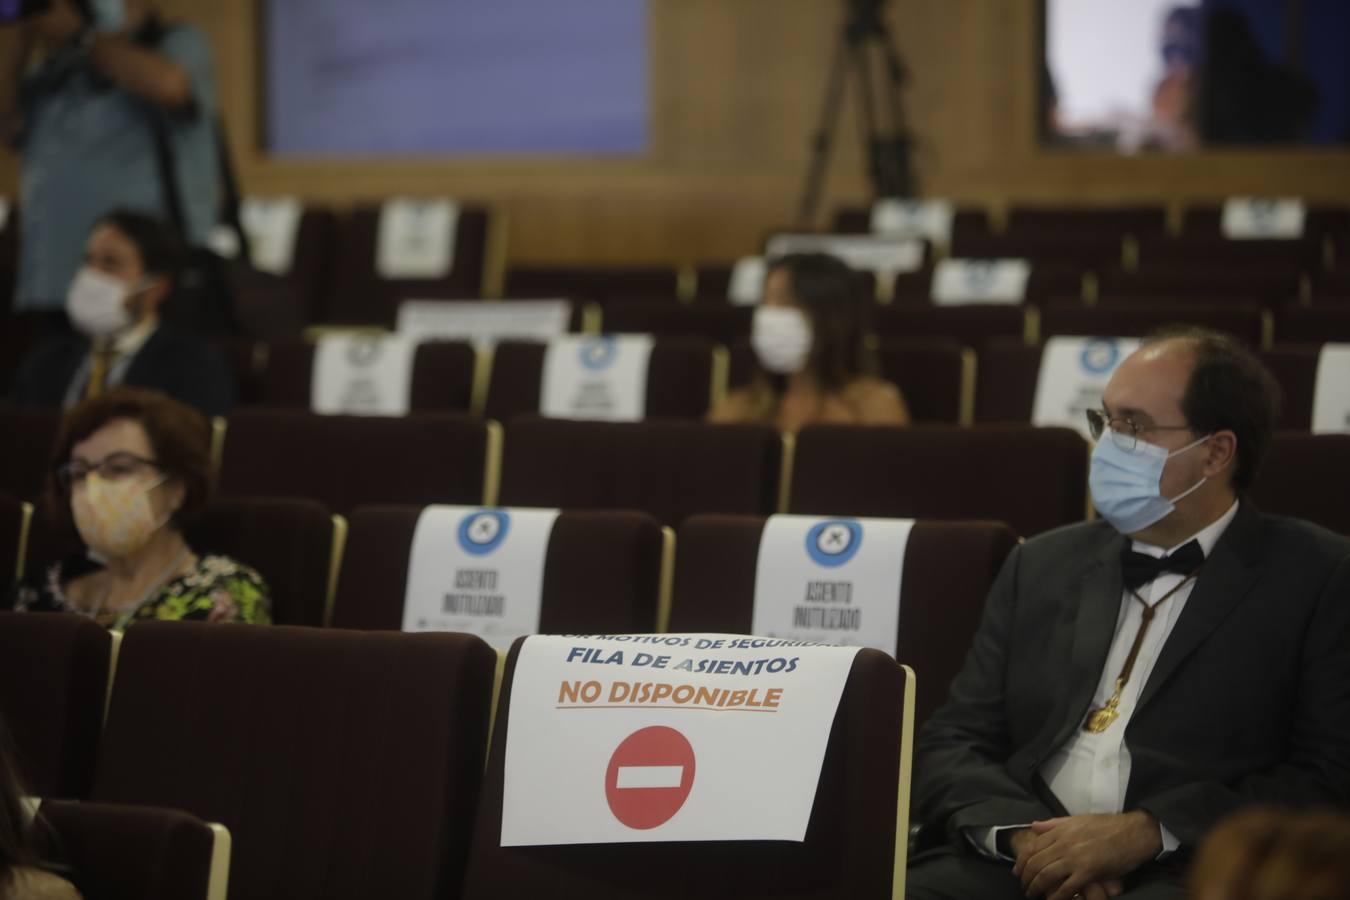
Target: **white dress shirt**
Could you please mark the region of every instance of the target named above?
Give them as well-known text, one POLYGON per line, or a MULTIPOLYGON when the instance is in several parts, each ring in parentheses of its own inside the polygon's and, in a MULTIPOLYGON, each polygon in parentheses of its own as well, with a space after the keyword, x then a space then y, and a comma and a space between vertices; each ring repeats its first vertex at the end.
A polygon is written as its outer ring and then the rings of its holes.
MULTIPOLYGON (((1070 815, 1122 813, 1131 769, 1131 756, 1125 740, 1126 729, 1158 657, 1183 610, 1196 582, 1191 580, 1157 608, 1157 612, 1142 641, 1130 678, 1123 690, 1117 708, 1119 716, 1104 732, 1092 733, 1077 727, 1070 739, 1040 767, 1039 774, 1070 815)), ((1090 708, 1100 709, 1112 695, 1143 620, 1143 606, 1127 588, 1122 595, 1114 637, 1090 708)), ((1158 558, 1175 551, 1195 539, 1207 558, 1239 509, 1236 500, 1224 515, 1193 536, 1168 549, 1133 540, 1131 550, 1158 558)), ((1151 606, 1182 582, 1184 575, 1168 572, 1138 588, 1139 597, 1151 606)), ((978 849, 997 858, 997 833, 1008 827, 1026 827, 1029 823, 986 829, 972 829, 968 836, 978 849)), ((1165 827, 1160 825, 1164 855, 1175 850, 1180 843, 1165 827)))

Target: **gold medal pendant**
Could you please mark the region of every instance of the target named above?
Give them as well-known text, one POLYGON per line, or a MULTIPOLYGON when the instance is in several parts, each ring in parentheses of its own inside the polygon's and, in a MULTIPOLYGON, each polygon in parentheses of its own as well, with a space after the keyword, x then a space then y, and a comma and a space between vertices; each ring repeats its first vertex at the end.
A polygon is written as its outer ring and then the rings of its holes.
POLYGON ((1119 716, 1116 709, 1109 705, 1101 709, 1090 712, 1083 727, 1085 731, 1092 733, 1101 733, 1107 730, 1119 716))

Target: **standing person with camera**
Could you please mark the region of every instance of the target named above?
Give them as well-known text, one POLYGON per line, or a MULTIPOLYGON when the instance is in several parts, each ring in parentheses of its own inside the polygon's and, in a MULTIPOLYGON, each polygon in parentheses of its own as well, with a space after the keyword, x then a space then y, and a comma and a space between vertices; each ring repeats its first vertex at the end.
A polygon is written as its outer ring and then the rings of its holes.
POLYGON ((161 171, 161 159, 171 158, 175 187, 181 199, 182 237, 193 245, 202 245, 217 220, 219 185, 215 129, 215 88, 208 42, 200 31, 189 25, 165 26, 151 0, 22 0, 0 6, 0 17, 10 13, 11 21, 0 20, 0 139, 16 148, 22 157, 20 196, 22 227, 19 273, 15 305, 18 310, 59 311, 82 261, 86 236, 101 217, 115 208, 137 209, 172 220, 177 217, 161 171))

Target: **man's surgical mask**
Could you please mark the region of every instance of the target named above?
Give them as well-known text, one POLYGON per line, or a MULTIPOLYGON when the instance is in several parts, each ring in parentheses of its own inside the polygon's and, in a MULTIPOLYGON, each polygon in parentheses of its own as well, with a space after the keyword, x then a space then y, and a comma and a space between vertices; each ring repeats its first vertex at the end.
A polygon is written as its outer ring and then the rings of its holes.
POLYGON ((74 329, 92 339, 104 339, 113 337, 126 330, 133 324, 133 318, 127 308, 127 300, 135 289, 118 278, 86 266, 80 270, 69 288, 66 305, 66 310, 74 329))
POLYGON ((1161 495, 1161 479, 1167 461, 1208 441, 1208 436, 1170 453, 1165 448, 1139 440, 1133 450, 1123 450, 1105 433, 1097 442, 1092 454, 1089 481, 1092 498, 1098 511, 1117 531, 1127 535, 1136 533, 1160 521, 1173 512, 1176 503, 1200 487, 1208 478, 1204 478, 1177 496, 1169 499, 1161 495))
POLYGON ((751 345, 762 368, 771 373, 781 375, 795 374, 804 370, 809 359, 814 339, 812 326, 806 314, 799 309, 788 307, 759 306, 755 311, 752 323, 751 345))

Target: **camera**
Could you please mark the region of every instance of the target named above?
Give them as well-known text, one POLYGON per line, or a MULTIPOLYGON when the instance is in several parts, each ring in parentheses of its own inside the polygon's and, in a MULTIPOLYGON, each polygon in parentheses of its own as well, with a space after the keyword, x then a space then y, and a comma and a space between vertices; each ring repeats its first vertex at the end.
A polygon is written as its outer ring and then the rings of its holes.
POLYGON ((0 0, 0 26, 17 23, 27 18, 47 11, 51 5, 51 0, 0 0))

